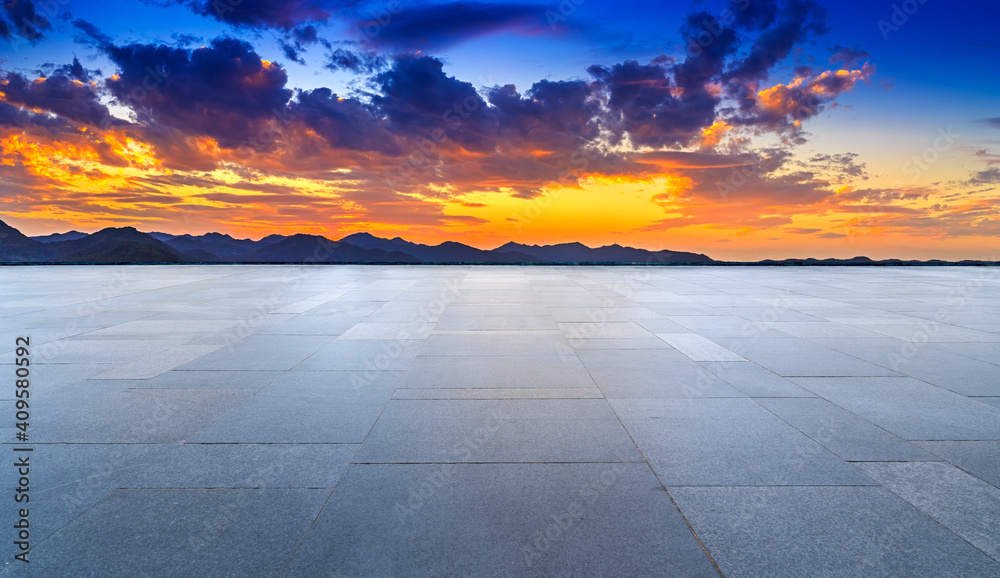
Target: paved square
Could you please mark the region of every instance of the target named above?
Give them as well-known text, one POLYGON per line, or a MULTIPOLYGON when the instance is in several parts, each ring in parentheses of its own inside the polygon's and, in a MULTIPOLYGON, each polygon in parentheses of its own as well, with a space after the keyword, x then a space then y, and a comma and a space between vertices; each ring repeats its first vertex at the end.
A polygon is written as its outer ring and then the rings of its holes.
POLYGON ((5 462, 13 463, 14 447, 30 447, 30 566, 14 560, 16 467, 1 467, 2 575, 251 575, 270 576, 447 575, 879 576, 1000 575, 1000 270, 958 267, 762 267, 82 266, 0 268, 0 369, 6 376, 0 396, 5 462), (15 339, 30 336, 30 424, 27 442, 16 442, 15 339))

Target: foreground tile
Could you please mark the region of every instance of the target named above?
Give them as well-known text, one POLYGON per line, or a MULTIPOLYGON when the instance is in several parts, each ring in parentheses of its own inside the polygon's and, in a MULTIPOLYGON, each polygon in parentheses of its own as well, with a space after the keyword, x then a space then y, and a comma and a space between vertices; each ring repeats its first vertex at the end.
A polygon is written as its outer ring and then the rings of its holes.
POLYGON ((535 356, 420 356, 415 359, 403 377, 400 387, 409 388, 506 388, 510 387, 529 388, 565 388, 594 387, 594 382, 587 370, 576 356, 539 355, 535 356))
POLYGON ((426 356, 512 356, 557 355, 561 352, 571 351, 569 343, 562 334, 548 334, 544 335, 532 334, 516 334, 475 332, 476 334, 453 335, 445 334, 432 334, 426 340, 420 354, 426 356))
MULTIPOLYGON (((33 449, 28 460, 30 465, 30 530, 33 543, 39 543, 140 473, 168 453, 172 447, 168 445, 126 444, 32 444, 33 449)), ((4 488, 15 488, 18 484, 15 467, 4 467, 0 481, 4 488)), ((5 528, 13 528, 16 507, 11 507, 0 510, 0 523, 5 528)), ((5 453, 16 458, 24 455, 12 451, 10 446, 3 446, 5 453)), ((15 506, 11 492, 11 505, 15 506)))
POLYGON ((296 369, 306 371, 393 371, 406 369, 423 346, 424 341, 417 339, 395 340, 341 340, 330 342, 303 361, 296 369))
POLYGON ((694 361, 701 362, 731 362, 746 361, 743 357, 700 335, 694 334, 680 334, 656 333, 658 337, 694 361))
POLYGON ((50 443, 176 443, 184 441, 250 397, 254 392, 244 389, 128 389, 96 402, 74 409, 68 409, 56 415, 43 417, 33 431, 32 441, 50 443))
POLYGON ((937 462, 922 463, 873 462, 855 464, 861 471, 916 507, 996 560, 1000 561, 1000 489, 988 484, 949 464, 937 462))
POLYGON ((521 462, 586 462, 641 461, 642 457, 606 401, 602 399, 522 399, 518 400, 394 400, 389 402, 355 459, 356 463, 521 462))
POLYGON ((993 576, 1000 573, 1000 564, 884 488, 878 487, 687 487, 669 489, 680 509, 725 576, 993 576))
POLYGON ((646 464, 466 464, 462 465, 353 465, 292 560, 287 576, 375 575, 450 576, 652 575, 719 576, 646 464))
POLYGON ((236 490, 154 490, 118 490, 54 535, 31 549, 31 574, 37 576, 63 576, 69 568, 75 575, 144 575, 175 576, 190 575, 193 569, 206 576, 279 576, 287 564, 295 548, 314 520, 330 494, 330 490, 300 489, 236 490))
POLYGON ((665 485, 863 485, 874 483, 831 452, 792 427, 750 399, 704 399, 613 399, 611 404, 642 453, 665 485))
POLYGON ((191 438, 192 443, 361 443, 379 416, 398 382, 399 376, 397 372, 383 372, 370 379, 362 372, 293 371, 286 374, 259 392, 239 407, 223 416, 191 438))
POLYGON ((893 376, 899 374, 886 368, 816 344, 804 339, 789 338, 777 339, 764 337, 757 339, 749 339, 734 351, 779 375, 788 377, 799 376, 893 376))
POLYGON ((752 397, 814 397, 814 395, 790 381, 754 363, 744 361, 742 362, 707 362, 699 363, 702 367, 716 375, 747 396, 752 397))
POLYGON ((132 488, 334 488, 360 446, 344 444, 207 444, 188 443, 176 447, 121 487, 132 488))
POLYGON ((846 461, 936 461, 936 457, 825 400, 818 398, 761 398, 759 403, 785 421, 846 461))
POLYGON ((845 409, 906 440, 1000 440, 1000 410, 938 387, 914 379, 901 378, 794 378, 794 382, 845 409))
POLYGON ((922 441, 914 443, 920 447, 988 483, 1000 488, 1000 441, 922 441))
POLYGON ((285 373, 280 370, 247 371, 235 370, 172 370, 160 374, 152 378, 143 380, 131 380, 127 382, 129 388, 208 388, 231 389, 261 389, 285 373))
POLYGON ((607 398, 700 397, 745 397, 742 393, 680 352, 672 349, 659 350, 601 350, 579 351, 577 354, 607 398))
POLYGON ((216 350, 193 361, 179 366, 179 370, 287 370, 294 367, 332 340, 333 336, 295 336, 273 335, 252 335, 247 338, 216 350))

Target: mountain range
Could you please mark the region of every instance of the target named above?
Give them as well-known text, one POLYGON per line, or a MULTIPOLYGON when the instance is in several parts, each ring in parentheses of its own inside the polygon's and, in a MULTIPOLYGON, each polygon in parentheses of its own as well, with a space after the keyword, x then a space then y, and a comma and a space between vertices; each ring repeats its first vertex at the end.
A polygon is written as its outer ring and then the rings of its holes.
POLYGON ((30 237, 0 220, 0 263, 366 263, 439 264, 538 264, 619 263, 713 263, 712 259, 702 254, 670 251, 652 251, 616 245, 593 248, 577 243, 542 246, 508 243, 489 251, 450 241, 435 245, 414 243, 401 238, 385 239, 366 233, 356 233, 336 241, 320 236, 303 234, 267 236, 257 241, 236 238, 215 232, 198 236, 139 231, 131 227, 107 228, 91 234, 75 231, 30 237))
POLYGON ((198 236, 139 231, 131 227, 108 228, 89 234, 76 231, 29 237, 0 220, 0 264, 83 263, 125 264, 138 263, 305 263, 380 264, 667 264, 789 266, 853 265, 860 266, 924 265, 998 265, 991 261, 922 261, 893 259, 875 260, 862 256, 845 259, 798 258, 752 262, 737 262, 716 261, 703 254, 662 250, 657 251, 614 245, 592 248, 577 242, 552 245, 528 245, 510 242, 491 250, 484 250, 450 241, 435 245, 414 243, 401 238, 385 239, 363 232, 355 233, 336 241, 321 236, 304 234, 284 235, 273 234, 256 241, 214 232, 198 236))

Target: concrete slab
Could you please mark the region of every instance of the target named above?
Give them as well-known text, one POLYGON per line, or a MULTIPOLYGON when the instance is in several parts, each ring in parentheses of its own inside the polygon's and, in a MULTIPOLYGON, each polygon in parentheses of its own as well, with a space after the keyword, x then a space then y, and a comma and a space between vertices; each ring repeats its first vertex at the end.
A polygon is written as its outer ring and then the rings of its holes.
MULTIPOLYGON (((210 575, 488 574, 493 575, 717 575, 712 559, 724 575, 1000 575, 995 557, 1000 429, 1000 283, 977 268, 682 267, 140 266, 136 267, 7 267, 0 291, 0 372, 13 373, 13 336, 31 334, 32 564, 27 575, 183 575, 193 568, 210 575)), ((11 417, 18 410, 13 389, 0 393, 0 412, 11 417)), ((0 425, 8 453, 18 431, 12 421, 0 425)), ((7 548, 1 574, 23 570, 7 548)), ((12 527, 16 511, 0 509, 0 524, 12 527)), ((0 480, 11 491, 15 468, 4 468, 0 480)))
POLYGON ((656 575, 719 576, 646 464, 553 464, 353 465, 290 564, 287 576, 384 575, 438 576, 445 575, 541 576, 562 575, 656 575), (464 555, 443 555, 444 543, 452 551, 464 555))
POLYGON ((631 436, 663 483, 668 486, 707 485, 864 485, 875 483, 858 473, 840 458, 786 423, 750 399, 615 399, 610 402, 631 436))
POLYGON ((1000 574, 1000 564, 903 500, 881 487, 689 487, 668 489, 725 576, 803 575, 818 576, 927 576, 954 575, 983 576, 1000 574))
POLYGON ((356 463, 443 463, 466 462, 581 462, 642 461, 642 456, 605 399, 515 399, 511 400, 393 400, 388 403, 355 459, 356 463))

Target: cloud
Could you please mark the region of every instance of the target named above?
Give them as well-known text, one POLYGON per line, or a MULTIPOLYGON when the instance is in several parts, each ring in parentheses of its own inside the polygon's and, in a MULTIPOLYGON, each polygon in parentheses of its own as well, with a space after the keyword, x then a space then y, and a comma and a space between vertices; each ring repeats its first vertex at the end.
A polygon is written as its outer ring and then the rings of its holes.
POLYGON ((313 130, 328 143, 331 148, 359 151, 378 151, 386 155, 395 156, 402 154, 403 150, 396 137, 389 129, 388 123, 378 119, 374 108, 355 99, 339 97, 328 88, 320 88, 307 91, 300 91, 289 107, 289 116, 302 123, 313 130))
POLYGON ((359 21, 355 24, 362 30, 374 30, 374 34, 365 33, 368 43, 379 47, 406 50, 420 49, 433 50, 445 48, 473 38, 504 31, 512 31, 531 34, 543 33, 546 27, 543 6, 522 4, 494 4, 479 2, 460 1, 441 4, 407 4, 385 22, 371 21, 359 21))
POLYGON ((74 37, 74 41, 78 43, 99 48, 107 46, 111 46, 113 42, 110 36, 106 35, 90 22, 81 19, 77 19, 72 22, 73 27, 79 31, 74 37))
POLYGON ((136 113, 139 121, 145 123, 153 122, 180 130, 187 134, 211 136, 223 147, 234 148, 258 135, 263 126, 283 111, 293 92, 286 86, 287 74, 280 66, 261 59, 249 44, 243 41, 222 37, 214 40, 206 47, 190 50, 159 45, 135 44, 124 46, 109 46, 104 49, 109 58, 119 67, 120 72, 106 81, 108 88, 117 99, 136 113))
POLYGON ((866 163, 858 163, 859 154, 850 152, 838 154, 815 154, 802 165, 813 170, 825 171, 841 180, 865 180, 869 179, 866 169, 866 163))
POLYGON ((981 122, 993 128, 1000 129, 1000 117, 994 117, 990 118, 982 119, 981 122))
POLYGON ((305 24, 325 21, 342 5, 351 3, 317 1, 313 0, 194 0, 189 2, 185 0, 178 0, 178 3, 190 6, 196 13, 236 26, 278 29, 288 31, 305 24))
POLYGON ((310 25, 306 25, 286 32, 286 39, 279 39, 279 44, 288 59, 301 64, 305 64, 305 60, 301 57, 301 53, 305 51, 307 46, 321 41, 325 44, 329 45, 329 43, 320 39, 316 28, 310 25))
POLYGON ((802 122, 820 113, 842 93, 850 90, 860 81, 869 82, 875 71, 873 64, 865 64, 861 69, 826 71, 818 75, 796 78, 786 84, 780 84, 758 91, 753 97, 746 114, 733 117, 730 122, 745 125, 751 125, 779 132, 797 132, 802 127, 802 122))
POLYGON ((972 186, 995 185, 1000 185, 1000 167, 991 167, 986 169, 974 172, 965 182, 966 185, 972 186))
POLYGON ((449 139, 471 148, 480 149, 493 145, 491 125, 493 121, 485 103, 471 83, 461 81, 443 72, 443 62, 432 57, 404 55, 397 58, 390 69, 375 76, 379 91, 371 96, 371 101, 389 122, 394 133, 406 137, 430 138, 435 141, 442 140, 435 131, 446 131, 449 139))
POLYGON ((0 90, 7 102, 22 105, 30 109, 38 109, 51 112, 63 117, 79 122, 97 126, 110 119, 111 115, 107 107, 100 103, 100 97, 95 84, 82 81, 63 74, 59 74, 29 81, 19 74, 12 72, 8 72, 0 77, 0 90))
POLYGON ((37 42, 44 37, 43 31, 51 30, 51 25, 47 17, 37 11, 32 0, 0 0, 0 22, 2 26, 0 30, 0 36, 7 38, 12 37, 12 31, 31 42, 37 42))
POLYGON ((840 63, 843 68, 852 68, 860 64, 869 60, 870 56, 868 52, 854 47, 844 47, 836 44, 833 55, 828 59, 831 64, 835 64, 840 63))
POLYGON ((752 22, 762 29, 762 33, 756 38, 747 56, 730 67, 726 74, 726 79, 759 80, 765 78, 774 65, 788 56, 794 46, 826 32, 828 28, 826 9, 811 0, 786 0, 779 5, 775 3, 764 3, 760 9, 759 16, 752 22), (759 26, 764 22, 768 22, 766 26, 759 26))
MULTIPOLYGON (((692 77, 683 91, 678 89, 681 81, 673 82, 669 76, 666 68, 656 65, 642 65, 635 61, 627 61, 610 67, 592 66, 587 71, 596 78, 599 89, 606 95, 608 106, 607 120, 610 127, 619 138, 626 133, 634 146, 682 146, 688 144, 715 120, 715 108, 719 100, 704 90, 704 76, 700 85, 692 77)), ((684 71, 683 75, 705 75, 705 72, 684 71)), ((695 59, 710 58, 705 53, 695 59)), ((690 58, 682 67, 691 62, 690 58)))
POLYGON ((339 48, 332 51, 329 55, 326 63, 324 67, 332 71, 347 70, 357 73, 371 73, 387 67, 387 60, 382 56, 375 53, 367 52, 357 52, 345 49, 339 48))

